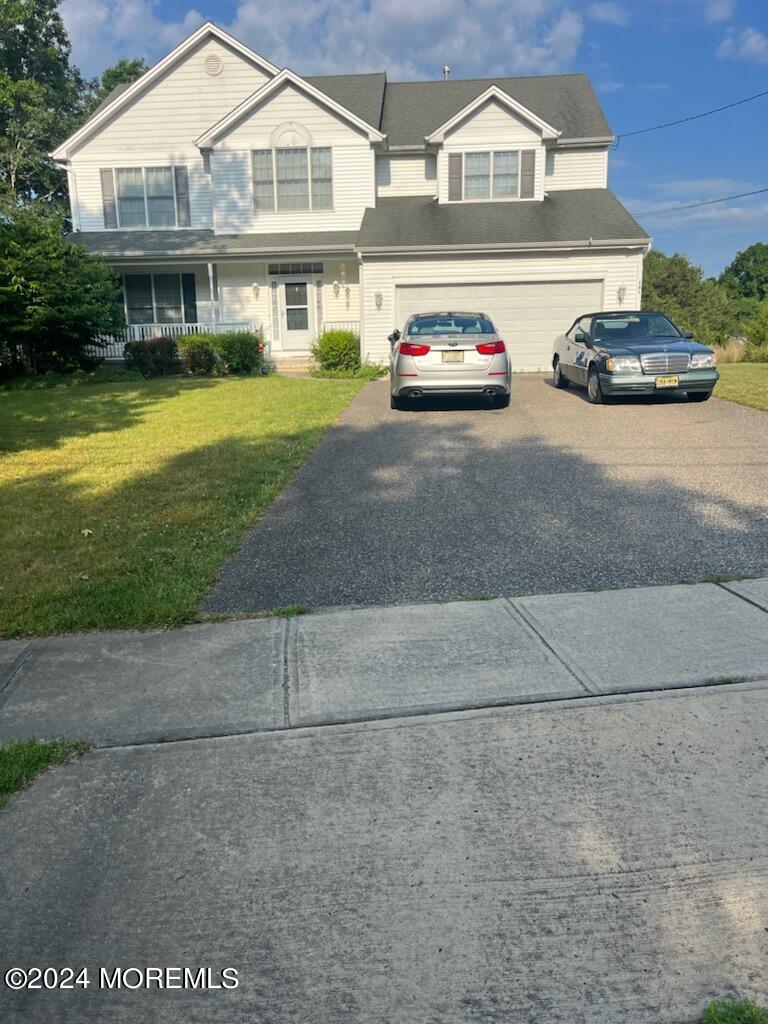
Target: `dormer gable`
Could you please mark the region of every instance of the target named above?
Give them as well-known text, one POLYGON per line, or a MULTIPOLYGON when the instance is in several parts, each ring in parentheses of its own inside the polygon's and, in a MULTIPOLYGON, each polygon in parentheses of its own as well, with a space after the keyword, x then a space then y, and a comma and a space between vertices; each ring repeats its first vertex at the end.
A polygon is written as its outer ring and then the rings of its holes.
POLYGON ((496 109, 508 111, 513 117, 534 129, 543 140, 555 140, 561 135, 560 131, 494 84, 424 138, 427 144, 440 144, 445 142, 447 136, 456 131, 458 127, 465 124, 490 106, 496 109))

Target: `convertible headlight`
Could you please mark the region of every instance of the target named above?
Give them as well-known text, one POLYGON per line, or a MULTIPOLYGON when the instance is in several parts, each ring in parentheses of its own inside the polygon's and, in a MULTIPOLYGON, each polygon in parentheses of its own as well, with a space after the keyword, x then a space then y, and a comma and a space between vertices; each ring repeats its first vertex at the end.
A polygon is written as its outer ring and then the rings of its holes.
POLYGON ((615 373, 641 373, 641 364, 639 358, 634 356, 620 356, 618 357, 609 357, 606 361, 605 365, 608 372, 615 373))
POLYGON ((690 366, 691 369, 709 368, 714 368, 716 365, 716 357, 714 353, 699 353, 691 355, 690 366))

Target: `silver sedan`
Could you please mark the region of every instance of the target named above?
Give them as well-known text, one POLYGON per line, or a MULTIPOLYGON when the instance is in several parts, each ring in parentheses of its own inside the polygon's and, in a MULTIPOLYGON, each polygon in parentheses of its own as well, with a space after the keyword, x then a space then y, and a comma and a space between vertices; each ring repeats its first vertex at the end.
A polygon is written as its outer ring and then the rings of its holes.
POLYGON ((396 329, 389 337, 391 348, 390 372, 391 388, 391 408, 402 408, 406 402, 434 394, 477 394, 491 397, 498 408, 509 406, 511 386, 511 364, 504 340, 500 338, 490 318, 482 313, 437 312, 417 314, 409 318, 402 334, 396 329))

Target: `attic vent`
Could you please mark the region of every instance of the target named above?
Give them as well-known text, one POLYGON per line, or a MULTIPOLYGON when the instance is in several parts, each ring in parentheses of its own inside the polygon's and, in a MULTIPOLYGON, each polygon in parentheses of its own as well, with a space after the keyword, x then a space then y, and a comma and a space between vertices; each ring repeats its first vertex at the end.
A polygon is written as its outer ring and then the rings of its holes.
POLYGON ((214 77, 219 76, 223 70, 223 62, 220 56, 212 53, 206 56, 204 60, 204 69, 207 75, 214 77))

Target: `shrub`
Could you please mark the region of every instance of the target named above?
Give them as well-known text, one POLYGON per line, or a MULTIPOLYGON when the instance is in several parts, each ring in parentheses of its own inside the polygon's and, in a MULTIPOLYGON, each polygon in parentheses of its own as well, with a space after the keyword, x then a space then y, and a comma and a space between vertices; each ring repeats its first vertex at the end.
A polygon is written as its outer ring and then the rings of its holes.
POLYGON ((217 333, 213 339, 217 353, 225 365, 227 372, 234 374, 252 374, 258 370, 263 360, 263 347, 261 335, 257 332, 237 331, 217 333))
POLYGON ((176 342, 172 337, 164 336, 159 336, 153 338, 126 343, 124 352, 126 364, 129 369, 137 370, 145 377, 164 376, 178 371, 178 356, 176 342))
POLYGON ((755 316, 746 326, 745 331, 747 337, 746 354, 746 359, 755 362, 768 361, 768 298, 761 303, 755 316))
POLYGON ((354 332, 343 330, 328 330, 319 336, 312 345, 311 352, 312 357, 320 371, 356 371, 361 367, 359 338, 354 332))
POLYGON ((762 1009, 752 1002, 726 1000, 713 1002, 707 1007, 702 1020, 702 1024, 768 1024, 768 1010, 762 1009))
POLYGON ((718 364, 742 362, 745 358, 745 344, 743 338, 731 337, 725 344, 714 346, 718 364))
POLYGON ((214 335, 201 333, 181 336, 178 340, 178 347, 185 366, 189 372, 209 375, 217 369, 220 361, 214 344, 215 340, 214 335))

